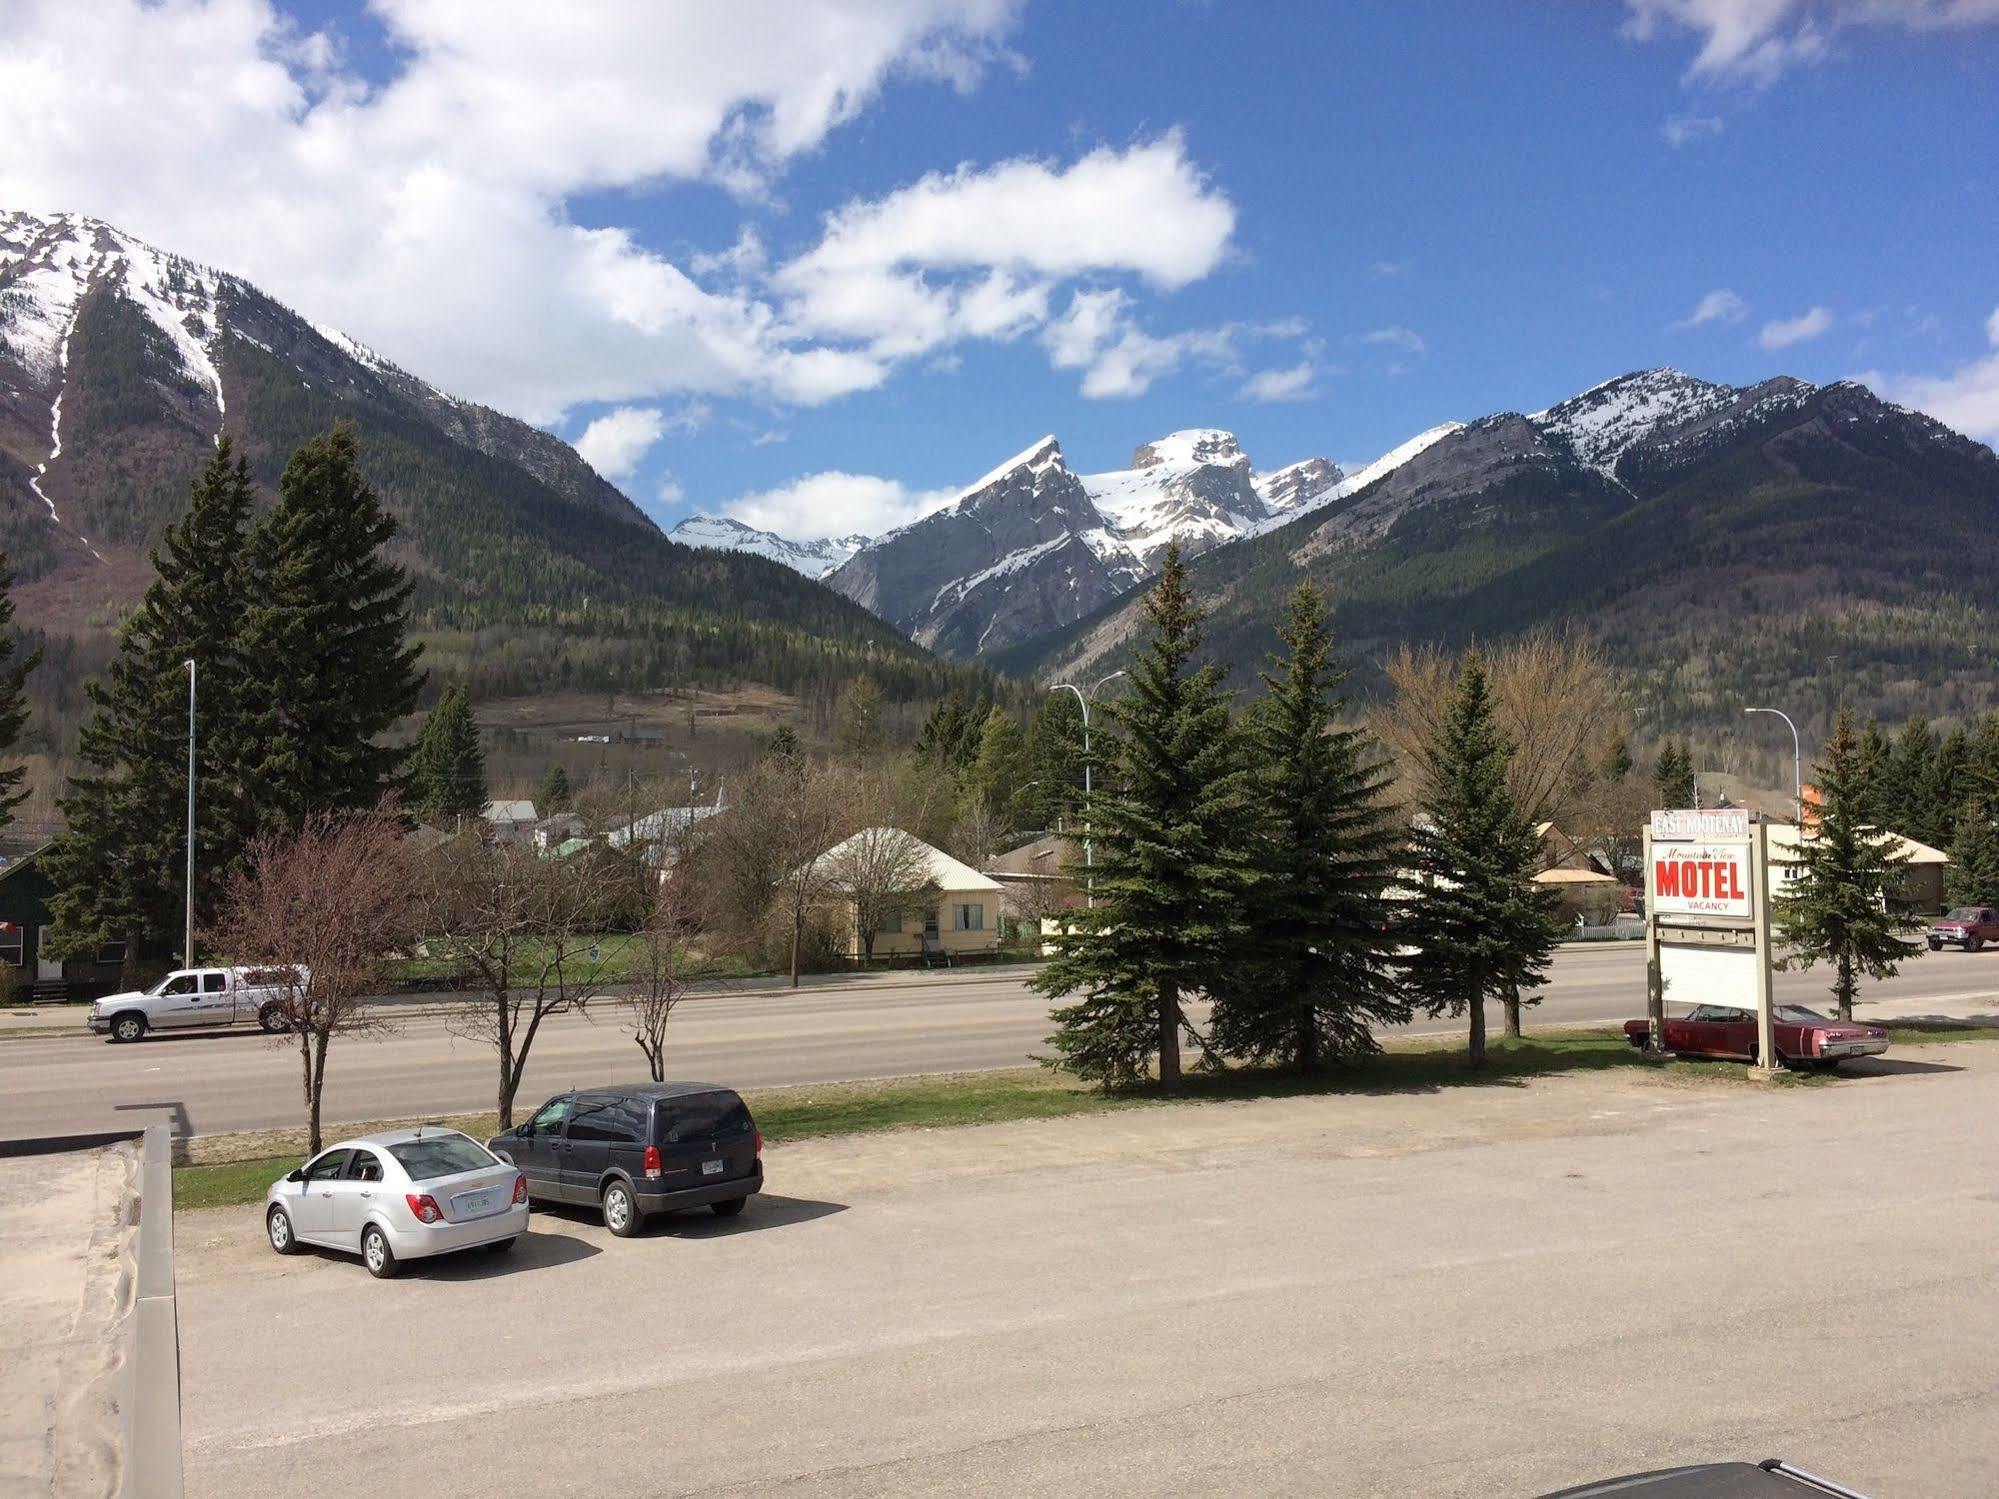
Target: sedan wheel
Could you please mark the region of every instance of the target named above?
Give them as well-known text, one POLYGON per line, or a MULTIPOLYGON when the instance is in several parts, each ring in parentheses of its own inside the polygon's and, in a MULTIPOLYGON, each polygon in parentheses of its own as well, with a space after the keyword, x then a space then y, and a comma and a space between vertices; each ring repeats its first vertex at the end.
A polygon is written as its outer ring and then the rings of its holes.
POLYGON ((621 1181, 614 1181, 604 1190, 603 1209, 605 1223, 614 1237, 629 1237, 636 1232, 640 1222, 640 1214, 629 1186, 621 1181))
POLYGON ((399 1266, 384 1232, 377 1226, 371 1225, 363 1231, 361 1244, 364 1261, 371 1275, 381 1279, 392 1278, 397 1272, 399 1266))
POLYGON ((295 1253, 298 1247, 288 1215, 282 1207, 272 1206, 267 1215, 267 1233, 274 1252, 284 1255, 295 1253))

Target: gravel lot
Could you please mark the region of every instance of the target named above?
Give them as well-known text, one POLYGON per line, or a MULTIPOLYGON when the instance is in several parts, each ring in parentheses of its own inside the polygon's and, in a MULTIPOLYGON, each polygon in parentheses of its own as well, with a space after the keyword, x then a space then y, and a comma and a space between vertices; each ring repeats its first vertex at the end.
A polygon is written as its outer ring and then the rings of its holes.
POLYGON ((253 1209, 184 1216, 178 1237, 190 1494, 378 1494, 385 1475, 419 1472, 434 1495, 630 1493, 1532 1493, 1608 1472, 1713 1457, 1787 1456, 1880 1496, 1999 1492, 1999 1269, 1999 1044, 1904 1049, 1880 1075, 1828 1088, 1673 1083, 1647 1074, 1578 1075, 1436 1093, 1255 1102, 806 1143, 769 1153, 771 1194, 732 1223, 695 1214, 620 1242, 584 1216, 543 1213, 514 1256, 441 1263, 377 1284, 348 1259, 270 1255, 253 1209))

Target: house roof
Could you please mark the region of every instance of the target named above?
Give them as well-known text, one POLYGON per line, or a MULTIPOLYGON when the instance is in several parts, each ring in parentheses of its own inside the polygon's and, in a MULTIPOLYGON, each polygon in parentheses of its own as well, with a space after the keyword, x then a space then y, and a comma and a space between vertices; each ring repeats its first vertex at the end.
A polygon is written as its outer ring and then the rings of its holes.
MULTIPOLYGON (((1897 855, 1908 865, 1945 865, 1951 861, 1945 852, 1892 831, 1880 830, 1889 841, 1891 852, 1897 855)), ((1795 862, 1795 853, 1799 840, 1799 830, 1795 825, 1771 823, 1768 834, 1772 857, 1785 862, 1795 862)))
POLYGON ((715 804, 671 807, 647 814, 612 830, 605 837, 612 847, 621 848, 634 841, 656 841, 687 831, 695 824, 726 809, 720 802, 715 804))
POLYGON ((536 820, 536 810, 532 800, 520 799, 516 800, 494 800, 487 803, 481 815, 485 819, 492 822, 531 823, 536 820))
POLYGON ((1561 884, 1572 885, 1594 884, 1617 885, 1621 883, 1615 876, 1594 870, 1565 867, 1557 867, 1543 871, 1534 877, 1536 883, 1555 885, 1561 884))
POLYGON ((985 873, 1001 878, 1035 878, 1058 879, 1066 877, 1067 868, 1082 861, 1082 851, 1079 844, 1063 836, 1051 834, 989 859, 985 866, 985 873))
MULTIPOLYGON (((942 891, 957 892, 971 891, 998 892, 1004 888, 999 883, 911 834, 905 833, 924 855, 929 879, 942 891)), ((851 844, 869 835, 899 830, 876 828, 857 833, 826 851, 821 857, 822 861, 836 857, 851 844)))
POLYGON ((9 879, 35 864, 41 854, 46 851, 50 844, 45 843, 40 846, 13 859, 0 864, 0 882, 9 879))

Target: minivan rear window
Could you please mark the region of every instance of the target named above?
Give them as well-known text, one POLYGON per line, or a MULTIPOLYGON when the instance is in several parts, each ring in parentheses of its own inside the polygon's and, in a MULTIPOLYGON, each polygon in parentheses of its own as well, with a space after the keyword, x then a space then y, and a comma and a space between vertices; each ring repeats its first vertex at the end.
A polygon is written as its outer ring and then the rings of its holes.
POLYGON ((496 1164, 497 1159, 468 1137, 454 1134, 440 1134, 389 1146, 390 1152, 403 1167, 412 1181, 420 1182, 496 1164))
POLYGON ((660 1100, 659 1108, 666 1143, 742 1136, 750 1133, 753 1126, 748 1110, 734 1093, 712 1093, 660 1100))

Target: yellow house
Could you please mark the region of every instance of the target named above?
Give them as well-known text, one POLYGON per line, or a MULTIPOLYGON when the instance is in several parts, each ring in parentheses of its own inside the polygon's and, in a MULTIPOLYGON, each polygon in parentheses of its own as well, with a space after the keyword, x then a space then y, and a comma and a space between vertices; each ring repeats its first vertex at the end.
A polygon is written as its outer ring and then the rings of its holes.
POLYGON ((933 961, 948 962, 954 955, 991 952, 1000 946, 1003 887, 998 882, 909 834, 883 827, 862 830, 821 856, 820 865, 834 888, 824 905, 837 914, 846 935, 844 946, 848 957, 861 957, 866 949, 858 912, 877 907, 872 947, 875 957, 923 954, 933 961), (898 882, 910 888, 910 894, 884 901, 878 893, 857 900, 841 893, 839 871, 880 867, 891 861, 906 865, 898 882), (892 841, 906 853, 900 860, 884 853, 884 845, 892 841))

